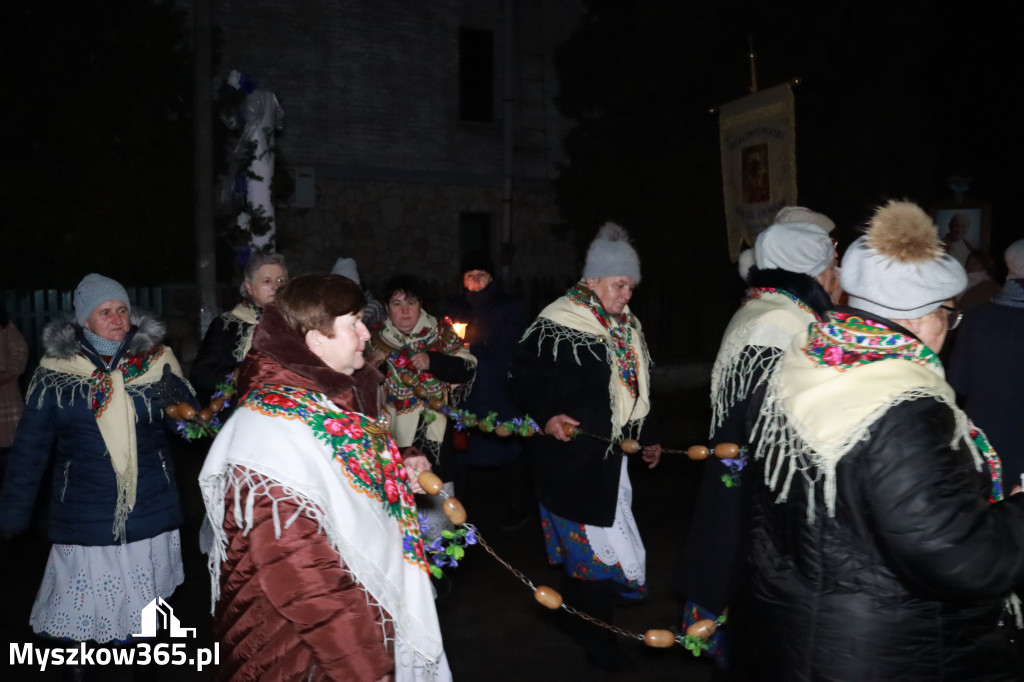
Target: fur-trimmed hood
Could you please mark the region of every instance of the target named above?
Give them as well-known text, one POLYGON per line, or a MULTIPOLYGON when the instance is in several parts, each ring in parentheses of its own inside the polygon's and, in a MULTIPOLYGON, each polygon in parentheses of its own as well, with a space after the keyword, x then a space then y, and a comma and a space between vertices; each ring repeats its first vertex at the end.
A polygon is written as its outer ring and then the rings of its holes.
MULTIPOLYGON (((82 351, 77 336, 78 326, 73 316, 66 314, 51 321, 44 327, 42 338, 45 357, 58 358, 70 358, 82 351)), ((131 317, 131 328, 128 352, 134 354, 146 352, 161 344, 166 334, 166 326, 162 321, 146 313, 133 310, 131 317)))

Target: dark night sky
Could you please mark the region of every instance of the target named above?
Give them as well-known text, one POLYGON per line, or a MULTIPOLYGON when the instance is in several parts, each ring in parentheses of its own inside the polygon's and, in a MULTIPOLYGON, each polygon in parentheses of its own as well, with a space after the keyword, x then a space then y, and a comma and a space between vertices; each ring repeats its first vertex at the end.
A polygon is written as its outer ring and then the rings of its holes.
POLYGON ((1018 129, 1022 109, 1015 79, 1022 56, 1010 32, 1019 22, 1016 12, 987 3, 900 2, 894 3, 782 3, 788 7, 805 6, 804 10, 779 11, 770 7, 755 10, 761 21, 751 21, 758 61, 760 85, 769 86, 796 76, 803 80, 796 91, 801 203, 823 203, 843 227, 860 224, 871 207, 890 197, 907 197, 926 205, 953 197, 946 180, 954 174, 973 178, 967 198, 993 202, 994 245, 1022 236, 1012 206, 1023 180, 1018 129))
MULTIPOLYGON (((726 0, 592 0, 604 15, 603 32, 581 59, 591 70, 572 89, 602 92, 620 108, 621 121, 602 132, 609 144, 634 155, 621 161, 619 191, 632 205, 675 200, 664 220, 652 209, 650 225, 678 225, 691 214, 705 226, 722 223, 716 120, 707 109, 745 94, 750 75, 746 54, 749 36, 758 55, 759 84, 763 89, 799 76, 803 82, 796 90, 800 202, 830 214, 850 238, 874 206, 889 198, 909 198, 928 206, 952 196, 945 183, 951 173, 972 177, 971 199, 992 202, 993 252, 1022 234, 1014 206, 1024 179, 1019 133, 1019 13, 1011 3, 837 2, 726 0)), ((157 136, 146 124, 147 101, 178 87, 187 112, 189 66, 167 64, 173 36, 125 18, 134 0, 109 0, 88 6, 66 0, 42 0, 15 8, 0 29, 5 67, 10 73, 1 120, 8 144, 0 191, 6 205, 5 230, 29 235, 17 244, 39 257, 8 253, 3 262, 6 280, 21 281, 19 268, 48 281, 70 267, 91 236, 166 222, 154 231, 167 237, 167 253, 190 241, 190 230, 175 232, 190 221, 191 165, 178 134, 191 135, 186 118, 157 136), (141 152, 165 141, 184 169, 159 179, 133 169, 136 162, 150 166, 141 152), (104 137, 138 143, 121 157, 97 158, 88 145, 95 139, 110 149, 104 137), (35 249, 43 235, 46 244, 63 246, 47 253, 35 249), (176 178, 182 182, 175 195, 165 191, 176 178), (126 198, 141 197, 135 207, 126 207, 126 198), (67 233, 73 223, 82 239, 67 233), (138 190, 124 187, 141 180, 138 190)), ((612 193, 593 185, 583 188, 591 199, 612 193)))
POLYGON ((750 78, 748 45, 757 53, 758 85, 762 90, 799 77, 795 93, 799 202, 828 214, 838 224, 841 243, 849 243, 876 207, 891 198, 907 198, 929 209, 954 197, 947 180, 954 175, 972 178, 966 200, 992 203, 992 252, 998 256, 1007 243, 1023 236, 1013 206, 1024 180, 1017 129, 1022 110, 1013 80, 1019 68, 1017 11, 988 2, 954 6, 917 0, 892 3, 723 0, 716 2, 667 2, 663 0, 591 0, 594 15, 559 58, 563 73, 571 73, 574 80, 563 80, 562 108, 577 117, 600 111, 580 137, 588 146, 562 185, 570 185, 578 198, 568 217, 581 225, 610 215, 637 231, 652 227, 640 240, 647 262, 657 259, 714 277, 725 251, 717 117, 707 109, 747 95, 750 78), (678 249, 680 229, 693 256, 678 249))

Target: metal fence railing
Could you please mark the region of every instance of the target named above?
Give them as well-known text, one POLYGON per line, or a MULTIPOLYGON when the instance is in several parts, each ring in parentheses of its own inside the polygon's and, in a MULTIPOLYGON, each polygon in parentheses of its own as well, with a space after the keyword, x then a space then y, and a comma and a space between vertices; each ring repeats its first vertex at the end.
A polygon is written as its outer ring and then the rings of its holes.
MULTIPOLYGON (((29 356, 28 367, 30 371, 36 366, 43 353, 42 344, 42 332, 47 323, 64 315, 73 315, 72 292, 50 289, 29 291, 4 291, 3 302, 11 320, 26 339, 29 347, 29 356)), ((127 289, 132 305, 136 308, 146 310, 158 316, 163 315, 163 287, 137 287, 127 289)))

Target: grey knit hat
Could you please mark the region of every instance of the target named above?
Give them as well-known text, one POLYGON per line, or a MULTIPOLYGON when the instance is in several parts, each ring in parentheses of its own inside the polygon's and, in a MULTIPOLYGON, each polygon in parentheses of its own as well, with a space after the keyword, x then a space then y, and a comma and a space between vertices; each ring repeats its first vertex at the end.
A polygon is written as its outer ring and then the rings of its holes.
POLYGON ((1020 279, 1024 278, 1024 238, 1011 244, 1004 252, 1004 258, 1008 271, 1007 279, 1020 279))
POLYGON ((933 221, 918 205, 909 202, 891 201, 876 211, 865 234, 852 243, 844 255, 841 274, 841 286, 848 293, 850 306, 891 319, 918 319, 936 309, 946 300, 954 297, 967 287, 967 275, 959 262, 944 250, 933 221))
POLYGON ((639 257, 634 248, 630 245, 628 232, 618 224, 608 222, 600 228, 597 235, 590 245, 587 254, 582 279, 599 279, 605 277, 627 276, 639 284, 641 278, 639 257))
POLYGON ((357 268, 356 261, 352 258, 346 258, 342 257, 337 259, 331 271, 331 274, 341 275, 350 279, 357 284, 360 284, 360 279, 357 268))
POLYGON ((785 206, 775 215, 774 223, 813 223, 824 229, 827 233, 831 233, 835 228, 834 222, 829 218, 823 214, 814 211, 808 208, 800 206, 785 206))
POLYGON ((73 296, 73 303, 76 322, 82 327, 95 309, 101 304, 109 300, 117 300, 125 303, 130 315, 131 305, 127 291, 121 284, 110 278, 93 273, 84 277, 75 289, 73 296))
POLYGON ((755 243, 754 252, 756 265, 761 270, 774 268, 807 275, 814 277, 826 270, 835 258, 835 248, 827 232, 816 224, 808 222, 775 223, 758 235, 755 243))

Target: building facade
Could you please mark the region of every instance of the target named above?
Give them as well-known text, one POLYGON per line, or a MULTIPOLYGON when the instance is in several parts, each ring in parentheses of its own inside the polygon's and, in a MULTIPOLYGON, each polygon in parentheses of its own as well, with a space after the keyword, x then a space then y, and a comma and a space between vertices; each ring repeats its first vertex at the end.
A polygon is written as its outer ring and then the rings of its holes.
POLYGON ((412 272, 430 280, 457 282, 460 256, 477 249, 487 249, 507 280, 568 279, 579 271, 570 239, 558 240, 549 229, 560 220, 551 183, 564 159, 561 144, 569 125, 553 105, 558 85, 551 57, 584 13, 581 0, 435 0, 425 3, 396 0, 342 0, 335 2, 260 0, 225 0, 212 4, 213 24, 221 42, 215 84, 223 83, 232 69, 252 77, 265 89, 274 92, 284 111, 284 124, 276 146, 296 179, 296 193, 290 205, 276 207, 278 249, 289 257, 294 273, 328 271, 338 256, 355 257, 363 280, 376 284, 398 272, 412 272))

